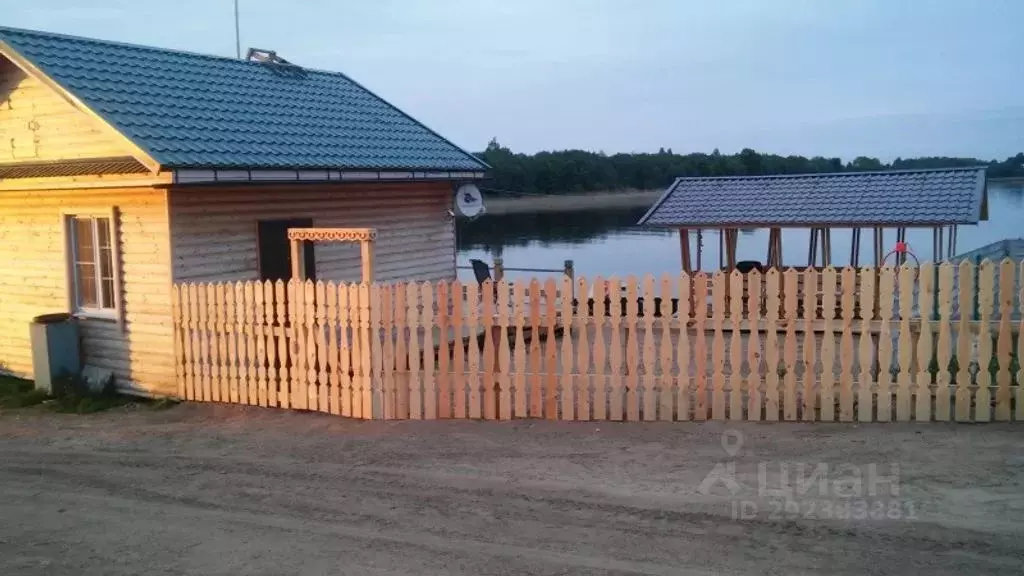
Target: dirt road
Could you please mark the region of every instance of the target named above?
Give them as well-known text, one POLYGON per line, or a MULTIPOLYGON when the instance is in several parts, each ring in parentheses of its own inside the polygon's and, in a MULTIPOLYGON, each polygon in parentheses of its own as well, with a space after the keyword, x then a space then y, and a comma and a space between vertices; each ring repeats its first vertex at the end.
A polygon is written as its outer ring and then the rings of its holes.
POLYGON ((15 413, 0 414, 0 575, 452 574, 481 575, 515 574, 1020 574, 1024 563, 1024 448, 1020 425, 791 425, 436 422, 361 423, 328 416, 237 407, 184 405, 166 412, 135 411, 84 417, 15 413), (795 486, 789 498, 771 492, 795 486), (808 465, 797 475, 796 461, 808 465))

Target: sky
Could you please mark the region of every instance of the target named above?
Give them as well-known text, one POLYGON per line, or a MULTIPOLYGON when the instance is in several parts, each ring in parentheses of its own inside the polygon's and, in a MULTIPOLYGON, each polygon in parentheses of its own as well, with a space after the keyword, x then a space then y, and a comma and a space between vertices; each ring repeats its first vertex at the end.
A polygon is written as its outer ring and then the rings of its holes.
MULTIPOLYGON (((1004 158, 1024 150, 1024 0, 240 0, 241 46, 271 49, 297 65, 343 72, 466 149, 481 150, 492 137, 520 152, 571 148, 614 152, 674 151, 735 152, 745 147, 772 153, 852 157, 863 155, 884 158, 938 155, 1004 158)), ((229 56, 236 54, 232 0, 0 0, 0 24, 229 56)))

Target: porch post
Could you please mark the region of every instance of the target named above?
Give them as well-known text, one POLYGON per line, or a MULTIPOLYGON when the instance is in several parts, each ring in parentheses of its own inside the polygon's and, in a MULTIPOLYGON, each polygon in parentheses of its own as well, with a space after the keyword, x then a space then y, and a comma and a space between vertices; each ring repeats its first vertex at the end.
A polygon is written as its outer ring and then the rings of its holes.
POLYGON ((290 246, 291 270, 291 279, 296 280, 302 280, 301 276, 302 272, 300 257, 300 245, 303 240, 294 239, 290 239, 290 246))
POLYGON ((374 243, 372 239, 365 239, 360 242, 361 250, 362 278, 361 282, 368 283, 373 282, 374 276, 374 243))

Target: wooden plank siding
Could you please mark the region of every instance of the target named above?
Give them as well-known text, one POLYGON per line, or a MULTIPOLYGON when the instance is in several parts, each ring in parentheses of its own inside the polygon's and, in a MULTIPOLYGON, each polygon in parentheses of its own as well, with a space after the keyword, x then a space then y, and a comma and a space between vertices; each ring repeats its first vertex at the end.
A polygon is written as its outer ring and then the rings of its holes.
MULTIPOLYGON (((257 241, 257 222, 263 219, 312 218, 314 227, 370 227, 378 230, 375 252, 375 281, 451 279, 455 277, 455 247, 454 224, 445 213, 451 206, 451 183, 409 183, 259 185, 223 187, 174 187, 170 193, 171 231, 174 255, 173 272, 175 282, 229 282, 259 279, 257 241)), ((317 278, 326 281, 360 281, 360 255, 358 243, 318 243, 315 248, 317 278)))
POLYGON ((27 74, 10 61, 0 56, 0 143, 0 164, 6 164, 93 158, 124 157, 132 155, 101 123, 85 112, 78 109, 41 81, 27 74))
POLYGON ((119 387, 155 395, 176 394, 171 306, 170 248, 166 191, 153 188, 125 188, 121 189, 0 191, 0 369, 22 376, 32 376, 29 324, 34 315, 68 311, 70 302, 68 271, 65 254, 67 247, 63 223, 65 213, 77 211, 102 212, 116 208, 118 215, 116 230, 120 257, 120 274, 124 325, 112 320, 82 319, 81 326, 83 359, 87 364, 113 370, 119 387))

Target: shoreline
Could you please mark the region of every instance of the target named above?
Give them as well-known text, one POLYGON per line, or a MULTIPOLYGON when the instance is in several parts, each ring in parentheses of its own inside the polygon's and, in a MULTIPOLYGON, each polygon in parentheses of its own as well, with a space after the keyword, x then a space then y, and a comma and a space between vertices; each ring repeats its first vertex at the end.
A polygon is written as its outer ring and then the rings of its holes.
POLYGON ((651 206, 664 191, 656 188, 656 190, 632 190, 610 191, 565 194, 535 195, 516 197, 508 197, 485 195, 484 200, 488 215, 500 215, 535 212, 554 212, 587 209, 638 208, 651 206))
MULTIPOLYGON (((487 194, 483 195, 488 215, 502 215, 544 212, 559 212, 588 209, 626 209, 650 207, 664 193, 662 188, 652 190, 617 190, 563 194, 537 195, 527 195, 515 197, 487 194)), ((990 184, 1024 184, 1024 177, 988 179, 990 184)))

